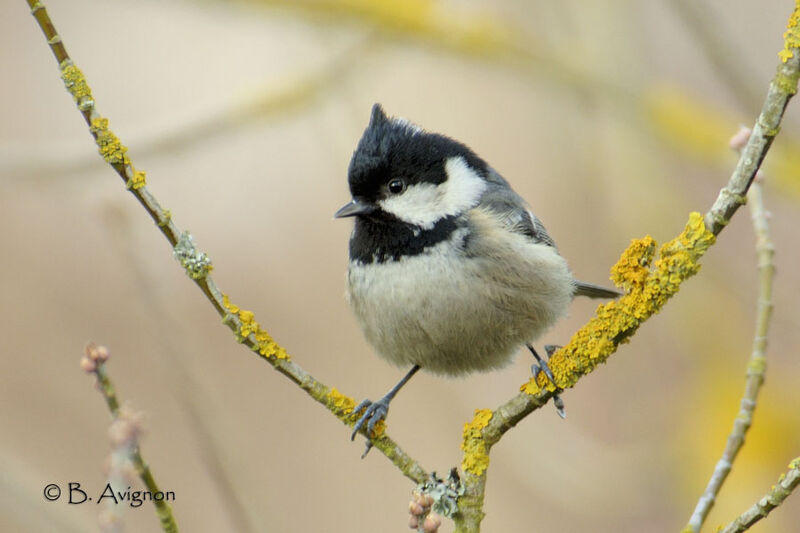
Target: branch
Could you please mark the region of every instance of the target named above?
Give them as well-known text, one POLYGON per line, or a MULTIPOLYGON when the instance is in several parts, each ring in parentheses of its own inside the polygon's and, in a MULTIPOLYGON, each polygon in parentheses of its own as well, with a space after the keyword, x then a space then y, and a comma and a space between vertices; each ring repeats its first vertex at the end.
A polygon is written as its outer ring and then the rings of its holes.
POLYGON ((717 533, 740 533, 748 529, 757 522, 764 518, 775 508, 782 504, 787 497, 800 485, 800 457, 796 458, 788 465, 789 471, 781 475, 777 484, 762 498, 733 521, 723 528, 719 529, 717 533))
POLYGON ((744 443, 745 436, 752 423, 757 397, 764 380, 766 365, 765 355, 767 342, 767 336, 772 310, 772 286, 774 271, 773 255, 774 248, 770 238, 766 212, 763 203, 761 183, 757 180, 748 192, 748 198, 756 239, 760 283, 755 330, 751 355, 747 366, 746 383, 739 410, 722 456, 716 465, 708 484, 684 530, 698 532, 714 504, 722 485, 731 471, 732 465, 744 443))
MULTIPOLYGON (((151 217, 174 250, 174 255, 214 307, 227 326, 234 332, 236 340, 257 353, 275 369, 295 383, 316 401, 324 406, 345 424, 352 425, 357 418, 353 412, 355 401, 316 379, 300 366, 292 361, 284 348, 277 344, 255 319, 254 314, 231 303, 228 298, 216 285, 210 275, 213 266, 208 255, 197 250, 190 235, 180 230, 173 220, 169 210, 165 210, 148 190, 144 171, 136 170, 127 154, 127 149, 109 128, 108 121, 97 112, 92 92, 82 72, 72 61, 43 4, 35 0, 27 0, 33 15, 43 32, 59 65, 65 85, 87 123, 104 159, 124 181, 128 189, 151 217)), ((374 434, 369 437, 374 446, 390 459, 406 477, 421 484, 429 477, 427 472, 386 434, 384 425, 379 425, 374 434)))
MULTIPOLYGON (((81 366, 83 370, 96 376, 98 388, 104 399, 115 422, 121 421, 125 417, 121 416, 120 406, 117 398, 115 389, 105 369, 105 363, 110 355, 107 347, 90 344, 86 348, 86 355, 81 361, 81 366)), ((117 429, 118 437, 116 444, 126 444, 125 448, 130 460, 133 464, 137 473, 148 490, 153 494, 162 494, 148 465, 144 460, 141 454, 135 430, 131 429, 132 425, 129 420, 117 429)), ((162 529, 167 533, 177 533, 178 529, 170 506, 164 498, 158 499, 154 496, 153 500, 162 529)))
POLYGON ((163 358, 163 362, 171 367, 173 388, 180 391, 176 396, 186 414, 194 433, 193 441, 197 446, 217 498, 232 522, 231 529, 240 533, 254 533, 256 529, 252 506, 243 502, 242 487, 232 479, 231 473, 223 464, 225 455, 231 452, 226 446, 225 435, 215 430, 208 415, 213 412, 207 392, 190 369, 191 363, 189 359, 194 357, 193 348, 187 344, 183 338, 174 334, 180 327, 179 319, 165 307, 163 297, 151 273, 143 264, 143 257, 134 243, 131 234, 131 221, 129 215, 121 209, 111 208, 105 212, 104 222, 111 234, 110 242, 120 256, 120 261, 129 267, 135 285, 144 300, 149 302, 149 316, 159 332, 153 337, 159 340, 162 353, 171 353, 171 357, 163 358))
POLYGON ((668 299, 674 295, 684 281, 699 271, 699 260, 745 200, 745 196, 779 128, 787 103, 796 92, 800 75, 800 0, 796 6, 789 20, 776 74, 771 83, 760 114, 727 185, 720 192, 718 198, 706 214, 691 213, 684 231, 671 241, 662 246, 656 260, 656 242, 649 236, 633 241, 612 270, 612 280, 627 291, 626 296, 598 307, 597 315, 576 333, 567 345, 555 353, 549 361, 558 389, 542 374, 522 385, 521 392, 493 411, 486 409, 477 411, 473 421, 465 425, 462 447, 464 451, 462 463, 466 493, 459 501, 460 513, 456 518, 456 532, 478 531, 483 514, 482 507, 490 449, 502 436, 530 413, 544 405, 555 393, 575 385, 579 379, 592 371, 614 353, 619 345, 629 340, 641 324, 661 309, 668 299))

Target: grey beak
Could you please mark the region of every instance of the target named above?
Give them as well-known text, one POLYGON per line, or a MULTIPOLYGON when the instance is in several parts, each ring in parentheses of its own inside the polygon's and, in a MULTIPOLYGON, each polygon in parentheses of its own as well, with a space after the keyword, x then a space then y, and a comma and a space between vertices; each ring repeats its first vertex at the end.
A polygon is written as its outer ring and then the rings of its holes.
POLYGON ((342 207, 334 214, 334 218, 339 218, 350 217, 360 215, 366 215, 372 212, 377 208, 374 205, 353 200, 342 207))

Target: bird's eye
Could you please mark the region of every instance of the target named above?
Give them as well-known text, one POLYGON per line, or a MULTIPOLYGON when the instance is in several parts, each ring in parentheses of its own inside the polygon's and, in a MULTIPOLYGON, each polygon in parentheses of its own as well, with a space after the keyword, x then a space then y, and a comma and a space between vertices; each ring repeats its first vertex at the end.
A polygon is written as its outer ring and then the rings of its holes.
POLYGON ((395 194, 399 194, 403 192, 405 188, 405 184, 403 180, 399 179, 392 179, 388 184, 388 189, 390 193, 395 194))

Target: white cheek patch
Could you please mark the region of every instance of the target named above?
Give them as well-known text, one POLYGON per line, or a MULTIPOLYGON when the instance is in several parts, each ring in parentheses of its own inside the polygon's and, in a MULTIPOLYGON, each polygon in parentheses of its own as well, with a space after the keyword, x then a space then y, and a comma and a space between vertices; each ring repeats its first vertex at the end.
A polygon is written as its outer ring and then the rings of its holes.
POLYGON ((486 188, 486 181, 471 168, 461 156, 449 158, 444 165, 447 175, 447 180, 438 185, 423 183, 408 186, 402 194, 389 197, 378 202, 383 210, 394 215, 402 221, 416 225, 423 229, 431 229, 437 221, 445 217, 462 213, 475 206, 486 188))

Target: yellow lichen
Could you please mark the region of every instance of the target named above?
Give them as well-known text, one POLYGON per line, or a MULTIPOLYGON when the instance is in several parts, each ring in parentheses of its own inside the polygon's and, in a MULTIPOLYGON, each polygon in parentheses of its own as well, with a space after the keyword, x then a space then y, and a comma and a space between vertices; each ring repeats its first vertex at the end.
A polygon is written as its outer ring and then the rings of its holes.
POLYGON ((146 185, 146 175, 145 171, 135 170, 131 179, 130 178, 126 184, 126 188, 137 190, 141 188, 146 185))
POLYGON ((649 267, 651 263, 655 252, 656 244, 655 240, 649 235, 641 239, 633 239, 629 247, 622 255, 619 260, 611 269, 611 280, 618 286, 628 291, 632 291, 639 287, 643 286, 649 274, 649 267))
POLYGON ((116 136, 108 127, 108 119, 100 117, 92 119, 90 130, 94 135, 100 154, 107 163, 112 164, 130 164, 130 160, 126 154, 127 149, 116 136))
POLYGON ((246 337, 254 333, 258 330, 258 323, 255 321, 253 312, 246 310, 241 310, 238 314, 241 322, 240 331, 241 337, 246 337))
POLYGON ((379 438, 385 434, 386 429, 386 425, 385 420, 381 419, 376 423, 370 436, 370 438, 374 439, 379 438))
POLYGON ((229 298, 227 294, 222 294, 223 300, 223 304, 226 309, 232 313, 238 313, 239 309, 239 307, 232 303, 229 298))
MULTIPOLYGON (((661 247, 659 257, 650 268, 656 243, 649 236, 639 240, 634 240, 612 269, 612 279, 627 290, 627 294, 618 300, 598 306, 596 315, 574 335, 568 344, 553 355, 549 362, 557 386, 562 389, 572 387, 581 376, 590 372, 611 355, 619 344, 625 342, 636 330, 643 321, 659 311, 669 298, 677 292, 682 282, 696 273, 700 267, 697 261, 715 240, 714 235, 705 228, 703 216, 698 213, 692 213, 684 230, 679 236, 661 247)), ((553 389, 546 377, 540 374, 538 382, 533 379, 521 386, 521 390, 529 394, 538 394, 544 386, 553 389)))
POLYGON ((461 466, 463 471, 479 476, 488 468, 489 462, 489 458, 485 440, 482 435, 482 430, 487 426, 493 415, 491 409, 476 409, 473 420, 464 425, 463 436, 461 447, 464 452, 461 466))
POLYGON ((356 403, 354 399, 342 394, 334 387, 332 387, 328 395, 328 406, 337 414, 343 416, 350 415, 354 410, 356 403))
POLYGON ((289 356, 285 349, 276 343, 267 332, 259 327, 255 334, 255 338, 257 343, 257 350, 259 354, 267 358, 272 357, 279 359, 288 360, 289 356))
POLYGON ((69 61, 65 61, 61 66, 61 76, 67 89, 71 94, 75 102, 78 103, 84 98, 92 98, 91 90, 81 70, 69 61))
POLYGON ((796 0, 796 6, 787 24, 787 29, 783 36, 784 38, 784 47, 778 54, 782 62, 785 63, 794 56, 794 50, 800 47, 800 0, 796 0))
POLYGON ((230 301, 229 297, 223 293, 223 305, 233 314, 237 315, 241 324, 237 333, 240 342, 251 335, 253 335, 255 342, 252 349, 264 357, 288 360, 290 357, 283 347, 277 344, 267 332, 261 328, 260 324, 255 319, 254 312, 241 309, 230 301))

